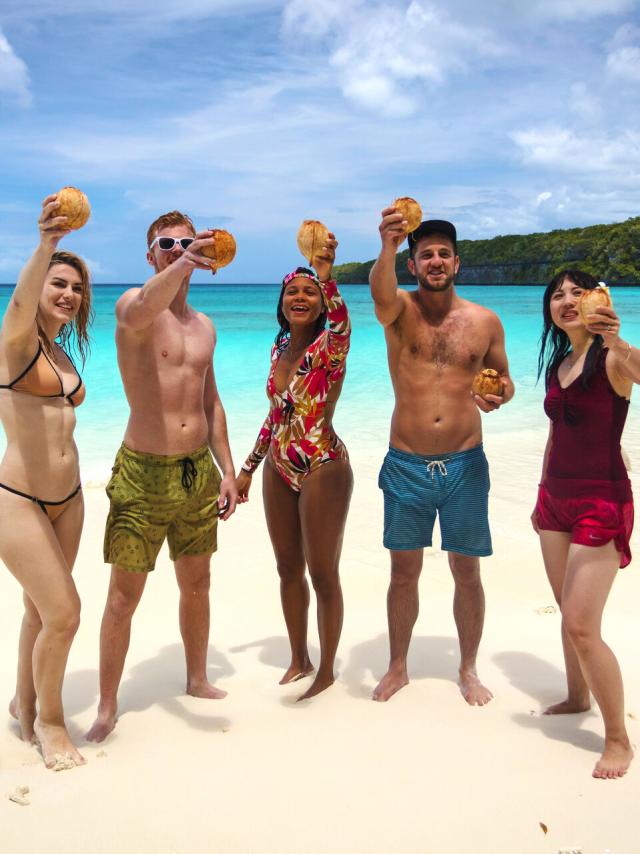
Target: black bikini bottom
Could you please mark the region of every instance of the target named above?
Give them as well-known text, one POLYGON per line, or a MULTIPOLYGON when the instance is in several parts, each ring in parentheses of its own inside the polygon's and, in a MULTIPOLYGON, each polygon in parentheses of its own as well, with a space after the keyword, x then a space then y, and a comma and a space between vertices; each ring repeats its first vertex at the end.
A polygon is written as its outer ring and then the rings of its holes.
POLYGON ((0 488, 1 488, 11 493, 32 501, 38 504, 43 512, 48 516, 46 506, 59 506, 65 504, 75 496, 81 489, 81 484, 79 484, 67 497, 60 501, 47 501, 15 489, 0 482, 0 488))

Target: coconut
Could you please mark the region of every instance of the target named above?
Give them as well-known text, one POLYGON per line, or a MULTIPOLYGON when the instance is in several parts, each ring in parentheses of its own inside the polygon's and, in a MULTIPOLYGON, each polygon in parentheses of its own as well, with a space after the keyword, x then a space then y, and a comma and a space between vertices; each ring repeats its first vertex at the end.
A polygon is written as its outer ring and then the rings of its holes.
POLYGON ((417 201, 410 197, 402 197, 396 199, 391 205, 398 213, 402 214, 403 218, 407 223, 405 229, 406 233, 416 230, 422 221, 422 211, 420 206, 417 201))
POLYGON ((89 218, 91 210, 88 198, 82 191, 75 187, 68 186, 62 188, 56 195, 59 204, 58 208, 55 212, 55 216, 63 216, 67 217, 67 226, 73 230, 81 228, 85 225, 89 218))
POLYGON ((577 307, 581 320, 584 325, 588 325, 587 315, 595 313, 595 309, 599 306, 604 306, 608 307, 612 306, 612 301, 610 295, 609 288, 601 283, 598 287, 583 291, 578 300, 577 307))
POLYGON ((236 252, 236 242, 232 234, 225 230, 219 229, 211 229, 211 235, 214 239, 214 244, 209 244, 202 247, 201 254, 214 260, 218 268, 226 266, 234 259, 236 252))
POLYGON ((300 251, 312 266, 314 260, 321 251, 329 238, 329 232, 325 225, 319 221, 313 220, 304 220, 299 229, 297 236, 297 244, 300 251))
POLYGON ((479 372, 474 378, 472 385, 472 391, 483 398, 487 395, 503 396, 503 385, 499 374, 496 370, 487 368, 479 372))

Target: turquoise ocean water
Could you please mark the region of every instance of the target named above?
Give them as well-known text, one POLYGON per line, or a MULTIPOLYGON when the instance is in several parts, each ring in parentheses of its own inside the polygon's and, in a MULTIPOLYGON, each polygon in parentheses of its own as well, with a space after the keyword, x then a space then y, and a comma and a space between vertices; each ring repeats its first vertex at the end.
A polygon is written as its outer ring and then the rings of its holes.
MULTIPOLYGON (((265 386, 270 350, 277 328, 275 314, 280 285, 193 285, 189 303, 212 318, 219 334, 215 360, 216 379, 227 414, 234 459, 239 466, 250 449, 267 410, 265 386)), ((125 428, 129 411, 118 374, 114 338, 115 325, 114 310, 116 299, 129 285, 94 287, 95 320, 92 331, 92 349, 84 374, 87 391, 86 403, 78 410, 77 442, 80 450, 83 482, 105 482, 125 428)), ((369 288, 352 284, 341 288, 352 316, 353 336, 346 381, 333 423, 349 448, 379 447, 386 442, 393 400, 388 373, 383 330, 375 319, 369 288)), ((482 287, 459 287, 459 294, 496 311, 504 324, 510 367, 517 389, 516 399, 490 419, 487 428, 494 432, 547 431, 547 423, 541 407, 543 388, 536 384, 537 347, 541 328, 542 287, 482 287)), ((613 296, 616 308, 623 321, 622 336, 640 345, 640 288, 614 289, 613 296)), ((624 444, 640 447, 640 430, 637 400, 631 409, 624 444)), ((11 290, 4 286, 0 290, 0 312, 4 312, 11 290)))

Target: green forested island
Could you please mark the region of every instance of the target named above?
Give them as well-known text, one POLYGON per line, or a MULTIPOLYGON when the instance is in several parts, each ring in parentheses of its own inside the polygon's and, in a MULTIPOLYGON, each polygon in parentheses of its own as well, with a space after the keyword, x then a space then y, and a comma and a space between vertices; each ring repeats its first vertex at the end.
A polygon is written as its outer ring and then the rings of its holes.
MULTIPOLYGON (((640 284, 640 217, 633 217, 621 223, 592 226, 525 235, 506 235, 484 240, 459 240, 458 245, 461 266, 456 282, 463 285, 480 285, 547 284, 556 272, 567 266, 577 266, 609 284, 640 284)), ((339 284, 366 283, 374 261, 360 263, 355 262, 338 265, 333 270, 339 284)), ((396 269, 399 283, 414 282, 407 269, 408 248, 397 254, 396 269)))

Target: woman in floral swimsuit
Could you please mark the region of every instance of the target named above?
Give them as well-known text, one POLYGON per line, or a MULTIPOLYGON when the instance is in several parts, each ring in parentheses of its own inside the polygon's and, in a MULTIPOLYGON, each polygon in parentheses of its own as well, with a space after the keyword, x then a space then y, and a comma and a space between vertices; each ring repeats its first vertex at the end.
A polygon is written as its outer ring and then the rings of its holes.
POLYGON ((280 579, 282 604, 291 647, 291 663, 281 680, 281 685, 311 675, 314 670, 308 655, 307 642, 309 590, 305 575, 306 562, 317 597, 321 658, 315 681, 300 699, 312 697, 334 683, 334 661, 342 626, 343 606, 339 575, 339 563, 344 529, 353 483, 347 450, 332 428, 332 417, 344 380, 351 328, 347 309, 334 282, 330 278, 337 242, 331 233, 322 254, 314 259, 316 274, 302 267, 285 276, 277 310, 280 327, 272 352, 267 388, 270 408, 255 445, 237 479, 239 501, 247 501, 253 473, 264 458, 263 495, 267 524, 275 554, 280 579))

